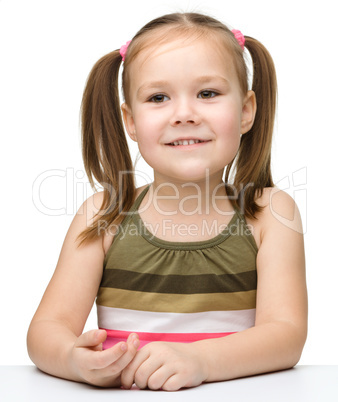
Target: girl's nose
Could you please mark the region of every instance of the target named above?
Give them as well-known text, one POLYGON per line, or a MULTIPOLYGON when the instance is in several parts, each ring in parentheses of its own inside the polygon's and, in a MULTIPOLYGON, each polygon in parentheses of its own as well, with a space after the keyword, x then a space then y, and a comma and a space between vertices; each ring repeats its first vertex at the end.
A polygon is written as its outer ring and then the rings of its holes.
POLYGON ((182 102, 177 102, 175 109, 172 116, 170 120, 170 124, 173 126, 184 125, 188 124, 189 125, 196 125, 200 123, 200 118, 197 113, 193 106, 187 101, 180 101, 182 102))

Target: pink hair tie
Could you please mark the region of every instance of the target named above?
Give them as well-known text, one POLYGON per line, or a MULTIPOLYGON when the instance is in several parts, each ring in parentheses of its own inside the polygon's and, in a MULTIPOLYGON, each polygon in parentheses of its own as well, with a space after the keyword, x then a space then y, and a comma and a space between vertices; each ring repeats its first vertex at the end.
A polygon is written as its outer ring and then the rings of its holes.
POLYGON ((125 45, 121 46, 120 50, 120 54, 122 57, 122 61, 126 60, 125 59, 126 54, 128 49, 128 47, 131 42, 132 41, 127 41, 125 45))
POLYGON ((243 51, 244 49, 245 42, 245 38, 244 36, 240 30, 233 29, 232 32, 233 33, 235 37, 242 49, 243 51))

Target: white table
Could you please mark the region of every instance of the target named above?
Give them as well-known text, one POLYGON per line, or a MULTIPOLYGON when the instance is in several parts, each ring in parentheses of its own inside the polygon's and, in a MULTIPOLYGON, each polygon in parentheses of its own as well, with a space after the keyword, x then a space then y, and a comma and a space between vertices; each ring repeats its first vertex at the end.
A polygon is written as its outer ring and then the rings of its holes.
POLYGON ((130 390, 116 389, 102 389, 53 377, 41 372, 34 366, 0 366, 0 402, 37 402, 70 401, 74 402, 135 401, 152 401, 197 402, 201 401, 244 402, 277 402, 281 401, 286 402, 338 402, 338 366, 297 366, 293 369, 252 377, 217 383, 203 384, 199 387, 172 392, 143 390, 135 388, 130 390))

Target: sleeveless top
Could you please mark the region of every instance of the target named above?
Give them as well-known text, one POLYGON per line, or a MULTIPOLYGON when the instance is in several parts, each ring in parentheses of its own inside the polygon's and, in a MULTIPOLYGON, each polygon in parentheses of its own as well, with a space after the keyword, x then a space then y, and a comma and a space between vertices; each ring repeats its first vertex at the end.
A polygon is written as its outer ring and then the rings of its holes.
POLYGON ((170 242, 156 237, 144 224, 138 212, 139 207, 149 187, 140 194, 118 230, 104 260, 103 274, 96 300, 99 329, 106 329, 107 339, 102 347, 106 349, 121 341, 125 341, 130 333, 134 332, 138 334, 140 339, 140 347, 151 341, 187 342, 225 336, 255 326, 255 316, 257 280, 256 262, 257 246, 242 214, 236 210, 231 220, 224 230, 214 237, 205 241, 187 242, 170 242))

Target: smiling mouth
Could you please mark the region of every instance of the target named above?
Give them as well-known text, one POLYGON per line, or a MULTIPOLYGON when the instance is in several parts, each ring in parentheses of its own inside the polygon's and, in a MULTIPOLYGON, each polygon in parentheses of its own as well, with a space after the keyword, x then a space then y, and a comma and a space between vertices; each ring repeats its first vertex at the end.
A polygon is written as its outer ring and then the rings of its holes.
POLYGON ((180 140, 165 144, 167 145, 174 146, 184 145, 182 146, 192 145, 200 143, 204 143, 209 142, 209 140, 203 141, 205 140, 201 140, 195 139, 197 140, 191 139, 187 140, 180 140))

